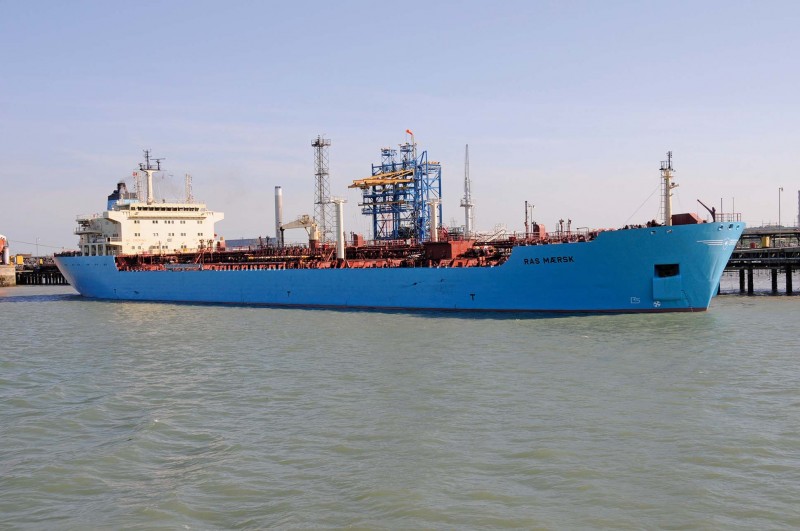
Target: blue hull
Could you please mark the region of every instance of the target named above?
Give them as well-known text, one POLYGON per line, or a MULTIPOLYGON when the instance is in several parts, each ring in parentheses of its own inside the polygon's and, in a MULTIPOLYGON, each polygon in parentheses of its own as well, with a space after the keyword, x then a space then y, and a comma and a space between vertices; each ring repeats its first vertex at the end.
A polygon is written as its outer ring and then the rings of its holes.
POLYGON ((744 228, 744 223, 709 223, 705 224, 634 229, 603 232, 590 242, 515 247, 507 262, 497 267, 431 268, 239 270, 235 271, 198 270, 190 271, 118 271, 113 256, 63 256, 55 258, 57 265, 73 287, 82 295, 89 298, 124 300, 247 304, 282 306, 387 309, 420 309, 474 311, 600 312, 705 311, 716 292, 723 270, 744 228))

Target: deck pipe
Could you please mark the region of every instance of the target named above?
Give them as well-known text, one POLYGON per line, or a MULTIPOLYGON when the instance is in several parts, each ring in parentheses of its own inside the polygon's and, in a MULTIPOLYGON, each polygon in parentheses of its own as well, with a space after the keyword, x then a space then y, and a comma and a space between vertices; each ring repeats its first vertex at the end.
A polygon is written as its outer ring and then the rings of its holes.
POLYGON ((438 214, 438 209, 439 201, 434 199, 429 201, 430 211, 430 221, 431 224, 430 229, 430 242, 438 242, 438 227, 439 223, 438 214))
POLYGON ((281 186, 275 186, 275 225, 276 237, 278 246, 282 247, 284 242, 283 241, 283 231, 281 230, 282 220, 282 190, 281 186))
POLYGON ((341 199, 334 199, 333 201, 336 206, 336 228, 337 232, 336 249, 336 256, 338 260, 345 260, 345 235, 343 223, 343 205, 344 201, 341 199))

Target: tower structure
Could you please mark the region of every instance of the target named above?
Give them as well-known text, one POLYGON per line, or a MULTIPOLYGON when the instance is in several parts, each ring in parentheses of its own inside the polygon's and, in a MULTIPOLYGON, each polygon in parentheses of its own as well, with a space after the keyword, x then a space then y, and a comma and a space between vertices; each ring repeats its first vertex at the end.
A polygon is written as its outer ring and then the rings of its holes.
POLYGON ((442 220, 441 189, 441 164, 434 161, 429 161, 427 150, 418 155, 412 132, 406 131, 411 137, 411 141, 399 145, 399 150, 388 148, 381 148, 381 163, 372 165, 371 177, 354 181, 350 188, 360 188, 362 192, 362 213, 371 217, 373 238, 377 240, 387 240, 410 239, 422 242, 430 240, 432 232, 430 202, 436 200, 437 219, 442 220))
POLYGON ((661 210, 661 215, 664 225, 668 226, 672 225, 672 190, 678 186, 677 184, 672 182, 673 173, 672 160, 672 151, 667 151, 667 161, 662 161, 660 170, 662 179, 661 188, 662 193, 661 210))
POLYGON ((469 173, 469 152, 468 145, 466 145, 465 152, 465 161, 464 170, 465 174, 464 181, 464 196, 461 201, 460 206, 464 208, 465 212, 464 239, 469 239, 471 236, 474 229, 474 223, 473 210, 474 204, 471 197, 471 183, 469 173))
POLYGON ((315 183, 314 216, 319 228, 321 242, 328 242, 333 240, 334 233, 333 226, 335 205, 330 201, 329 162, 328 150, 332 141, 319 135, 311 144, 315 151, 315 183))
POLYGON ((192 188, 192 178, 190 174, 186 173, 185 176, 185 199, 186 203, 194 203, 194 198, 192 188))
MULTIPOLYGON (((150 158, 150 150, 144 150, 145 158, 145 163, 140 163, 139 166, 140 171, 144 172, 146 176, 146 201, 149 206, 155 202, 153 184, 153 173, 157 171, 161 171, 160 166, 160 162, 165 159, 161 158, 150 158)), ((137 194, 139 194, 140 190, 137 190, 137 194)), ((141 201, 141 196, 138 197, 141 201)))

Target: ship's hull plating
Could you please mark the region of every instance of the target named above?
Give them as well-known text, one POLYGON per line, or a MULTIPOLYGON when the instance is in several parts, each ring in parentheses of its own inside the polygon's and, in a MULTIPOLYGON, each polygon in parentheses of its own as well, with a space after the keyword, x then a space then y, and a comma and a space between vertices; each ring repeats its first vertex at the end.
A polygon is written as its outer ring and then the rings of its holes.
POLYGON ((56 264, 73 287, 83 296, 97 299, 248 304, 291 306, 383 309, 419 309, 477 311, 614 312, 704 311, 715 294, 724 268, 744 228, 744 223, 709 223, 705 224, 606 231, 590 242, 515 247, 507 262, 497 267, 429 268, 239 270, 235 271, 198 270, 186 271, 118 271, 113 256, 56 256, 56 264))

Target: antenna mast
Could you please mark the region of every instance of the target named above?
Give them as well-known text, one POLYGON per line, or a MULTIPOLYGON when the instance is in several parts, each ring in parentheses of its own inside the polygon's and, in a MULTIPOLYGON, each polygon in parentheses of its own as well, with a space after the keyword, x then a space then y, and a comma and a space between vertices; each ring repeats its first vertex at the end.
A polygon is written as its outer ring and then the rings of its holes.
POLYGON ((333 240, 333 212, 335 205, 330 201, 329 169, 328 149, 332 141, 319 135, 311 144, 315 149, 315 185, 314 216, 319 228, 320 240, 324 242, 333 240))
POLYGON ((673 176, 672 157, 672 151, 667 151, 667 160, 661 162, 662 190, 662 197, 661 212, 664 226, 672 226, 672 190, 679 185, 671 181, 673 176))
POLYGON ((471 191, 471 183, 469 173, 469 156, 468 143, 465 149, 465 160, 464 197, 462 198, 460 206, 465 209, 465 215, 464 238, 468 240, 471 236, 474 229, 474 222, 473 211, 474 203, 472 202, 471 191))
POLYGON ((144 150, 145 158, 145 163, 140 163, 139 166, 140 170, 145 172, 147 179, 147 205, 153 204, 154 201, 152 173, 156 171, 161 171, 160 163, 164 158, 158 158, 150 159, 150 150, 144 150), (155 168, 150 160, 156 164, 155 168))
POLYGON ((185 193, 186 199, 185 199, 187 203, 193 203, 194 201, 192 189, 192 179, 191 175, 187 173, 185 176, 185 193))

